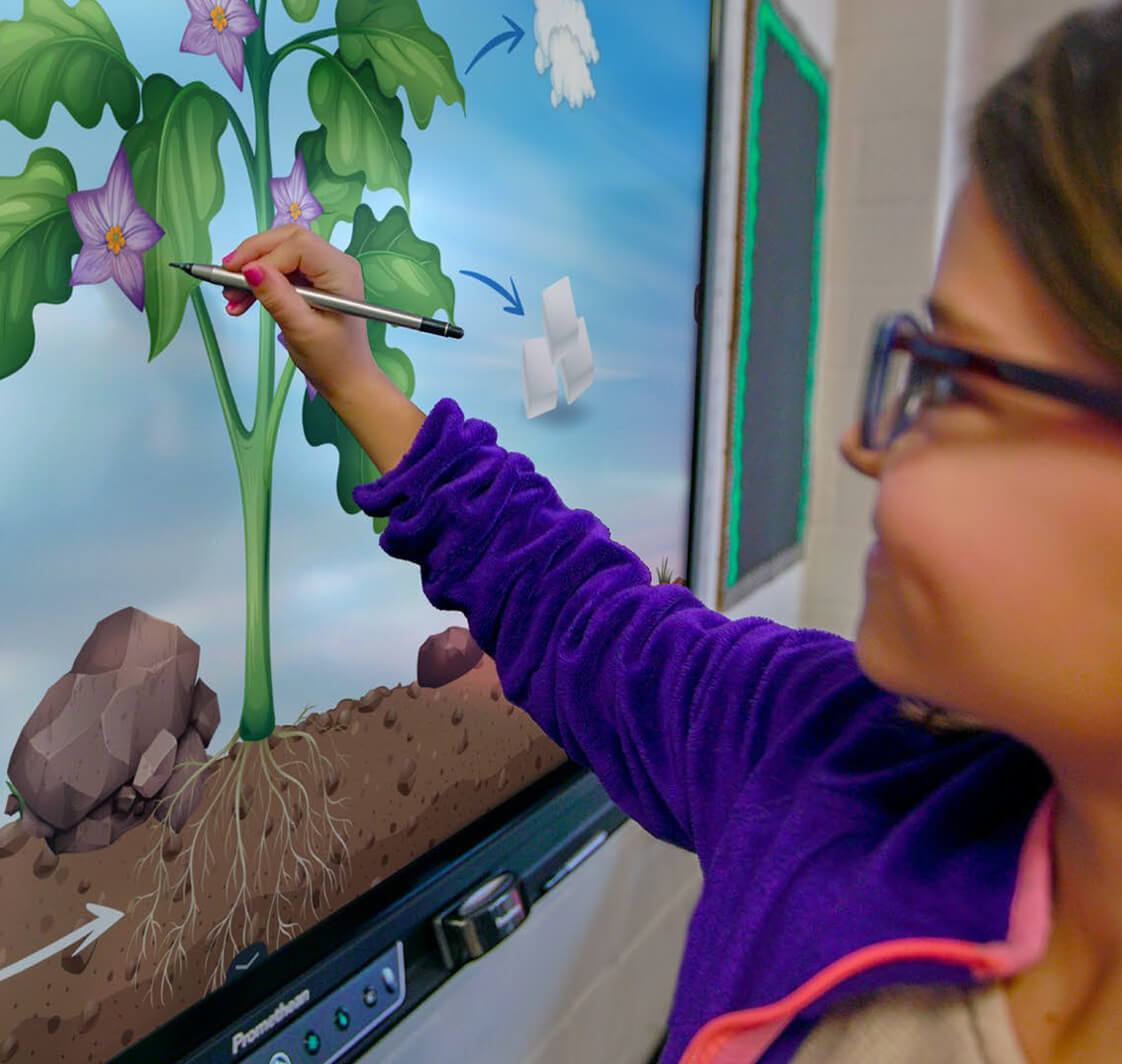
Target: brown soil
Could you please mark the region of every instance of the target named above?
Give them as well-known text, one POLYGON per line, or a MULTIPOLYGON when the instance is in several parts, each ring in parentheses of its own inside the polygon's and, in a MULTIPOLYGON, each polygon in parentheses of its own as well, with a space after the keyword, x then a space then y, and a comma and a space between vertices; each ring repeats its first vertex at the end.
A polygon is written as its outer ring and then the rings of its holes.
MULTIPOLYGON (((248 805, 240 819, 229 801, 210 814, 204 833, 215 853, 210 869, 194 892, 170 891, 208 806, 237 761, 223 758, 208 777, 202 801, 178 837, 151 819, 100 851, 54 855, 36 838, 0 862, 0 970, 91 921, 86 902, 104 904, 127 914, 81 954, 66 950, 0 983, 0 1062, 102 1062, 201 998, 229 964, 232 948, 263 939, 271 951, 564 762, 565 754, 523 713, 503 698, 492 660, 485 656, 472 671, 437 690, 404 686, 375 689, 359 700, 345 700, 329 712, 306 716, 299 726, 315 740, 327 771, 316 802, 328 804, 345 845, 323 845, 321 876, 316 861, 281 891, 249 891, 234 921, 227 876, 233 856, 227 841, 239 826, 252 858, 267 855, 265 880, 276 881, 275 851, 258 841, 275 836, 276 810, 262 823, 261 780, 249 783, 248 805), (157 949, 139 953, 136 943, 144 908, 138 901, 164 883, 159 912, 162 931, 197 907, 180 962, 161 974, 157 949), (207 948, 207 933, 226 923, 229 931, 223 948, 207 948), (278 927, 276 899, 289 935, 278 927)), ((311 746, 299 736, 274 740, 271 752, 290 766, 304 760, 303 780, 313 780, 311 746)))

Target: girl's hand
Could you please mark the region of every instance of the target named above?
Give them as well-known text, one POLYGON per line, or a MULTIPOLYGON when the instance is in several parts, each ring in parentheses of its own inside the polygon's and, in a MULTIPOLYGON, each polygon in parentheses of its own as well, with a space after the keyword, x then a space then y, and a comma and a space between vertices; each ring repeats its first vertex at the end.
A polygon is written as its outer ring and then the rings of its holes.
POLYGON ((291 224, 249 237, 223 259, 223 268, 243 273, 253 289, 252 293, 237 289, 222 289, 229 302, 228 313, 237 317, 258 300, 281 328, 289 355, 311 384, 331 402, 365 374, 381 374, 368 346, 366 319, 313 307, 294 291, 293 282, 359 300, 366 300, 364 281, 358 262, 300 225, 291 224))

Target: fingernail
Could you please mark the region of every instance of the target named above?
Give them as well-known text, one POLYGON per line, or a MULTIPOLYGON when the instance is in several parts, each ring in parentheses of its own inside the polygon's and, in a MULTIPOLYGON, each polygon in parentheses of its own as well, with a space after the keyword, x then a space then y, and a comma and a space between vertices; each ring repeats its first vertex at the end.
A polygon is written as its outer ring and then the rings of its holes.
POLYGON ((222 262, 224 265, 228 264, 233 257, 234 257, 234 253, 230 253, 224 257, 223 256, 222 262))
POLYGON ((259 285, 262 283, 264 276, 262 269, 256 265, 252 265, 244 268, 242 272, 247 281, 252 285, 259 285))
POLYGON ((227 312, 231 313, 238 308, 240 304, 235 300, 231 300, 226 307, 227 312))

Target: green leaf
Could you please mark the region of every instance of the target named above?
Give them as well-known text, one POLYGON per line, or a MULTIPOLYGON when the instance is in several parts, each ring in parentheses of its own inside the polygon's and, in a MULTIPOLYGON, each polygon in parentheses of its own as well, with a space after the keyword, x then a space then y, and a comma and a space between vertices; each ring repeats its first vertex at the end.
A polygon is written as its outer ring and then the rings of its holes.
POLYGON ((338 175, 363 174, 367 186, 372 192, 392 187, 408 205, 408 180, 411 167, 411 154, 402 136, 403 108, 397 97, 387 97, 379 89, 368 66, 358 71, 349 69, 335 56, 318 59, 309 73, 308 92, 312 112, 326 129, 325 157, 330 168, 338 175))
POLYGON ((425 128, 430 121, 437 94, 449 105, 456 103, 465 106, 464 88, 456 76, 452 55, 446 41, 426 25, 417 0, 338 0, 336 11, 337 27, 359 27, 364 32, 340 34, 340 54, 349 68, 358 69, 366 60, 371 63, 383 95, 394 97, 403 85, 406 90, 414 120, 419 128, 425 128))
POLYGON ((136 123, 140 102, 136 76, 112 23, 95 0, 81 0, 72 8, 61 0, 25 0, 23 18, 16 21, 0 20, 0 120, 6 119, 27 138, 39 138, 44 133, 54 102, 61 102, 81 126, 88 129, 97 126, 108 103, 120 127, 126 129, 136 123))
POLYGON ((386 323, 371 321, 368 324, 368 337, 372 353, 377 364, 387 375, 399 390, 408 398, 412 397, 415 387, 415 373, 411 362, 406 354, 399 349, 389 347, 385 341, 386 323))
POLYGON ((439 249, 433 244, 421 240, 413 234, 406 210, 394 205, 380 222, 365 202, 355 211, 351 242, 346 252, 359 261, 362 268, 368 301, 424 316, 431 316, 439 309, 444 308, 452 321, 455 295, 454 283, 441 270, 439 249))
MULTIPOLYGON (((340 454, 336 482, 337 498, 344 511, 350 514, 358 513, 360 509, 350 493, 355 486, 375 481, 380 477, 380 473, 344 423, 325 399, 319 395, 312 401, 305 390, 303 405, 303 426, 305 437, 312 446, 328 444, 335 446, 340 454)), ((382 518, 373 520, 375 533, 382 531, 387 522, 382 518)))
POLYGON ((311 193, 323 207, 323 213, 310 223, 312 231, 325 240, 329 240, 336 223, 350 223, 361 199, 365 183, 362 172, 340 177, 328 164, 325 155, 326 129, 321 125, 318 129, 301 134, 296 143, 296 152, 303 156, 305 164, 311 193))
POLYGON ((182 87, 166 75, 156 74, 146 80, 143 87, 143 120, 125 136, 123 143, 131 165, 137 200, 165 231, 156 255, 145 255, 145 305, 150 331, 149 362, 168 346, 179 329, 189 295, 198 283, 182 272, 168 268, 168 262, 211 262, 212 249, 208 226, 223 204, 225 186, 216 146, 228 122, 225 100, 207 86, 197 81, 182 87))
POLYGON ((77 191, 76 175, 67 157, 54 148, 42 147, 32 153, 22 174, 12 177, 0 177, 0 380, 16 372, 30 359, 35 341, 32 311, 37 304, 62 304, 71 297, 72 258, 81 250, 82 242, 70 215, 66 197, 77 191))
MULTIPOLYGON (((303 425, 306 439, 312 445, 332 444, 338 449, 340 458, 336 482, 337 498, 344 511, 351 514, 360 512, 351 495, 354 487, 376 481, 381 475, 347 427, 339 418, 331 406, 320 396, 310 401, 305 390, 303 409, 303 425)), ((403 351, 387 346, 385 341, 386 323, 368 321, 368 337, 375 361, 408 399, 414 394, 415 374, 410 361, 403 351)), ((377 534, 384 530, 388 522, 387 518, 375 518, 372 529, 377 534)))
POLYGON ((313 18, 318 8, 319 0, 283 0, 286 11, 293 20, 299 22, 307 22, 313 18))

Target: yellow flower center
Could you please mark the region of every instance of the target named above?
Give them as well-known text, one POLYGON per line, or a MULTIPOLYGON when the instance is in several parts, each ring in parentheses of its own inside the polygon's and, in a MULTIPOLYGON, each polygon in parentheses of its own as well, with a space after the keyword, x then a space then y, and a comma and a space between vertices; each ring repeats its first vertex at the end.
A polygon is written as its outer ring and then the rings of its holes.
POLYGON ((292 202, 290 205, 290 214, 294 221, 299 218, 301 214, 300 204, 296 202, 292 202))
POLYGON ((220 6, 215 5, 210 12, 210 16, 213 28, 220 33, 227 29, 228 23, 225 10, 220 6))
POLYGON ((114 255, 118 254, 124 249, 126 242, 123 232, 120 226, 114 225, 108 231, 105 236, 107 247, 114 255))

